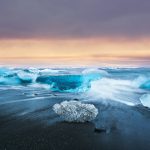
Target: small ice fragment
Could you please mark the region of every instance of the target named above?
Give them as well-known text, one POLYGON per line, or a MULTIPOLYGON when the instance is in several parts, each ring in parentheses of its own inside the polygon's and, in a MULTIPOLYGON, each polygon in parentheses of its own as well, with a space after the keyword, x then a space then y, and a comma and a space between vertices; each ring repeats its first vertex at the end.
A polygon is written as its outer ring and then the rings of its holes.
POLYGON ((91 121, 95 119, 98 114, 98 109, 92 104, 84 104, 78 101, 73 101, 74 100, 70 101, 65 101, 59 104, 55 104, 53 107, 53 111, 54 110, 56 114, 60 115, 65 121, 70 122, 82 122, 91 121))

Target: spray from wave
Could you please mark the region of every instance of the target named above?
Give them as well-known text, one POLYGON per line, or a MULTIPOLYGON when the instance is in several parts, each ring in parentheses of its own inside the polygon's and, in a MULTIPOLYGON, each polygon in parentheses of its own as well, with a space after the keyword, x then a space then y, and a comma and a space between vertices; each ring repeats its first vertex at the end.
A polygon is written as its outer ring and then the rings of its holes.
POLYGON ((88 95, 94 97, 96 99, 108 100, 112 100, 120 102, 125 104, 130 105, 132 106, 140 103, 139 98, 139 96, 141 91, 138 87, 134 86, 133 82, 128 80, 113 79, 109 78, 104 78, 102 79, 97 81, 93 81, 91 84, 91 88, 88 92, 88 95))

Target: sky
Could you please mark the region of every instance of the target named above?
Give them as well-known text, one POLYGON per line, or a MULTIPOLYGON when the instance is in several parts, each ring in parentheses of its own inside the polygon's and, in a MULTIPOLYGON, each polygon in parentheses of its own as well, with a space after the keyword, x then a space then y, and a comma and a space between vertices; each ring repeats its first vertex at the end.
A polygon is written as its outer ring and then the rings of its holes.
POLYGON ((14 1, 6 0, 0 0, 0 65, 11 65, 18 66, 22 65, 29 66, 150 66, 150 0, 12 0, 14 1))

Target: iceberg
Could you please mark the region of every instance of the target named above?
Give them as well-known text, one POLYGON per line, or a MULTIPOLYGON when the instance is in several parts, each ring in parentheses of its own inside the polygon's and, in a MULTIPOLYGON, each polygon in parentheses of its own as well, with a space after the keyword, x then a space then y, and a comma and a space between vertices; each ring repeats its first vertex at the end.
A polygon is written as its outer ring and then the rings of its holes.
POLYGON ((89 90, 91 86, 91 82, 96 80, 101 79, 106 72, 105 71, 101 71, 97 69, 87 69, 82 72, 82 70, 80 70, 74 69, 76 70, 68 69, 70 70, 64 69, 49 69, 51 68, 44 69, 30 68, 32 67, 28 68, 15 68, 11 69, 7 68, 0 68, 0 85, 16 85, 14 86, 20 85, 22 86, 38 84, 45 86, 49 86, 49 89, 54 92, 66 92, 71 93, 75 92, 77 93, 81 92, 85 92, 89 90))
POLYGON ((19 73, 17 74, 19 78, 21 81, 21 82, 26 83, 30 83, 35 82, 35 81, 37 77, 37 75, 33 73, 29 73, 24 71, 19 71, 21 72, 17 72, 19 73))
POLYGON ((57 92, 83 92, 87 91, 90 87, 91 85, 91 81, 97 80, 103 77, 99 74, 88 74, 84 75, 80 74, 74 74, 68 75, 62 74, 60 75, 44 76, 39 76, 36 80, 37 83, 47 84, 52 85, 52 86, 51 90, 57 92))
POLYGON ((143 106, 148 107, 150 108, 150 94, 145 94, 141 96, 140 100, 143 106))
POLYGON ((9 77, 1 77, 0 75, 0 85, 20 85, 20 81, 17 77, 13 76, 9 77))
POLYGON ((92 104, 84 104, 78 101, 71 100, 73 101, 64 101, 59 104, 55 104, 53 107, 54 112, 64 119, 65 121, 70 122, 85 122, 94 120, 98 114, 98 109, 92 104))

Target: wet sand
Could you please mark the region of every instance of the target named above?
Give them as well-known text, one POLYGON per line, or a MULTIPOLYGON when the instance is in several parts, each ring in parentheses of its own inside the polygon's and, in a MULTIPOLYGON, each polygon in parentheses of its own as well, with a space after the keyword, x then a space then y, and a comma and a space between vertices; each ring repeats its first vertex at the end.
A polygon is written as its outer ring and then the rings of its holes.
MULTIPOLYGON (((98 133, 94 132, 94 125, 91 123, 79 124, 62 122, 54 124, 50 126, 45 126, 45 125, 30 121, 26 120, 27 121, 19 121, 14 119, 10 120, 13 122, 10 126, 4 127, 1 122, 0 141, 0 149, 3 150, 61 150, 71 150, 69 149, 76 150, 97 150, 101 149, 106 150, 117 150, 121 149, 125 150, 129 149, 148 150, 150 145, 149 141, 141 141, 141 138, 135 137, 137 136, 131 137, 125 136, 120 133, 116 131, 114 131, 111 133, 107 134, 103 132, 98 133)), ((5 124, 7 124, 7 120, 6 122, 1 116, 0 120, 5 122, 5 124)))
MULTIPOLYGON (((130 107, 123 105, 106 105, 99 103, 94 103, 99 110, 99 114, 97 118, 93 122, 89 123, 67 123, 62 121, 51 109, 53 105, 57 102, 63 101, 65 97, 51 96, 49 94, 48 98, 42 98, 37 100, 17 102, 13 103, 7 103, 5 104, 1 102, 0 107, 0 150, 129 150, 150 150, 150 113, 149 109, 140 106, 136 107, 130 107), (95 127, 102 130, 102 132, 95 132, 95 127)), ((1 92, 0 94, 9 101, 13 100, 13 95, 17 95, 18 98, 14 97, 16 101, 24 98, 28 99, 25 95, 20 93, 16 89, 8 92, 1 92)), ((39 95, 34 97, 41 97, 39 95)))

